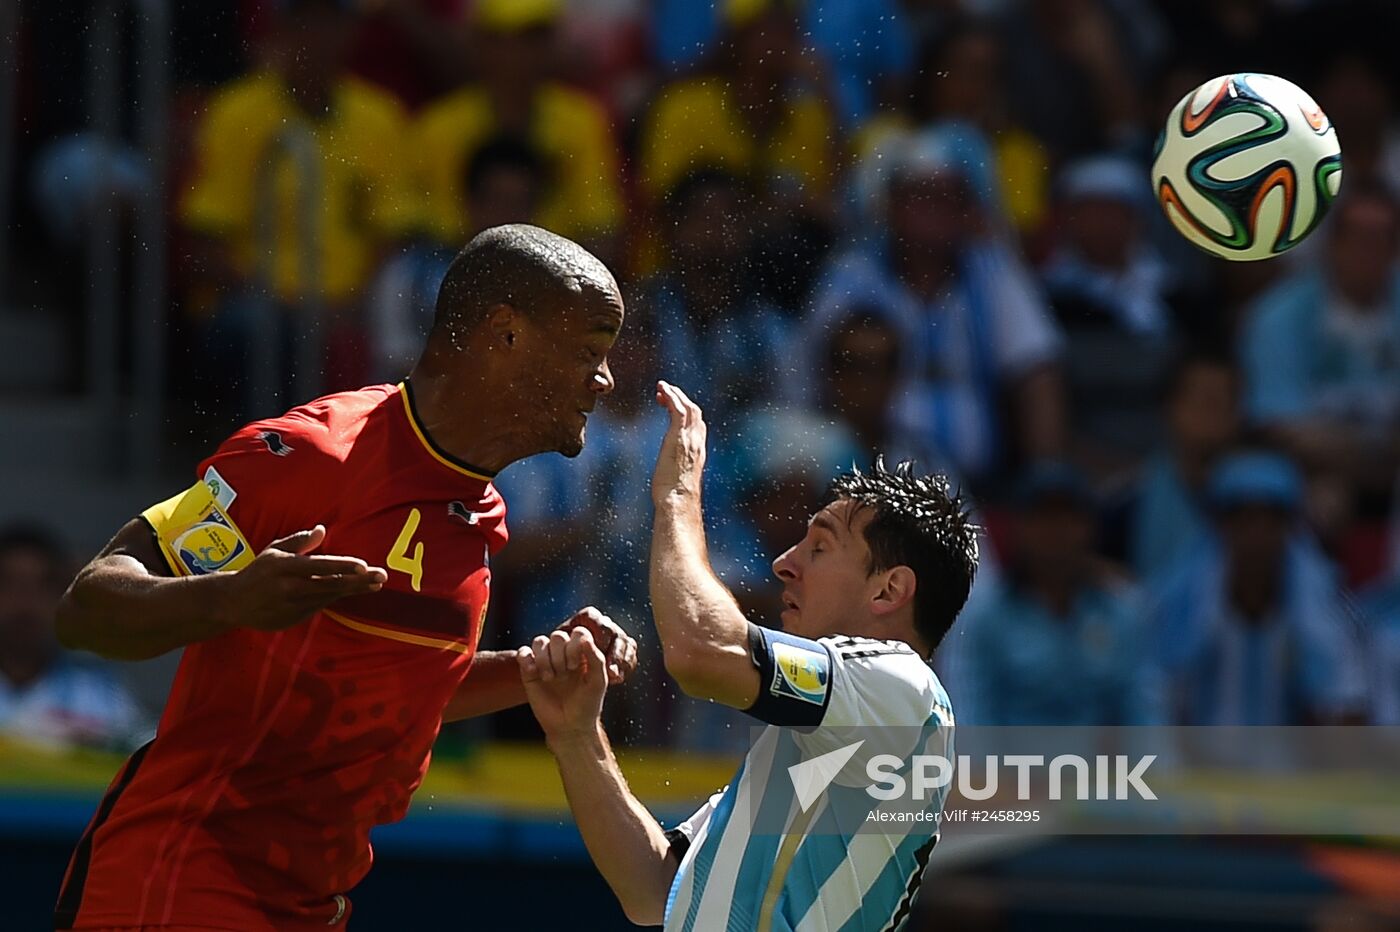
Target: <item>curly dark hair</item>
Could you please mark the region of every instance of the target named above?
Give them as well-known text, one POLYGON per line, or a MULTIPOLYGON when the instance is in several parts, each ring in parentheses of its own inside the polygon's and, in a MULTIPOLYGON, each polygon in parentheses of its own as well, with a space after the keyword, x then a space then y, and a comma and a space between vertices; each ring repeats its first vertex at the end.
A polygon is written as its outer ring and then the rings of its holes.
POLYGON ((869 572, 879 572, 901 565, 911 567, 918 583, 914 600, 915 627, 931 652, 942 641, 967 599, 978 565, 978 526, 972 522, 966 499, 953 488, 945 475, 918 473, 912 461, 903 461, 889 471, 880 455, 869 472, 855 469, 838 477, 831 486, 826 503, 842 499, 854 501, 858 508, 873 509, 873 516, 863 533, 871 554, 869 572))

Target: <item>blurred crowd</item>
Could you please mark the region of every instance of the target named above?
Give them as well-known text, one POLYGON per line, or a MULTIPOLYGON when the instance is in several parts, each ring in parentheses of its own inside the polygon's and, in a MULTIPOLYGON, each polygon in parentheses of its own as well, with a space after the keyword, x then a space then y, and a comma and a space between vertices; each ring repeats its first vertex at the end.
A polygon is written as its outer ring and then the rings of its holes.
MULTIPOLYGON (((1391 3, 1260 0, 249 0, 198 5, 199 23, 177 21, 177 87, 169 189, 178 338, 175 392, 204 443, 268 409, 249 391, 251 366, 271 365, 287 405, 299 350, 314 333, 320 390, 402 379, 420 347, 446 264, 473 232, 504 222, 531 221, 582 241, 619 273, 629 315, 613 364, 619 388, 588 424, 588 448, 575 460, 544 456, 510 467, 498 481, 510 509, 511 545, 499 560, 487 647, 516 645, 584 604, 598 604, 645 640, 646 682, 617 693, 614 733, 639 743, 731 750, 748 738, 742 718, 682 700, 665 684, 646 604, 650 464, 665 424, 650 395, 658 375, 692 392, 712 423, 707 505, 713 563, 755 620, 777 618, 771 559, 796 541, 831 476, 878 453, 951 473, 974 496, 986 531, 983 570, 968 608, 936 658, 963 724, 1191 724, 1400 723, 1400 264, 1400 145, 1391 3), (1155 135, 1172 104, 1212 75, 1248 70, 1278 73, 1309 89, 1338 127, 1345 164, 1342 195, 1320 233, 1281 260, 1234 264, 1199 254, 1165 224, 1146 180, 1155 135)), ((0 544, 0 728, 25 727, 27 697, 69 690, 76 717, 96 694, 33 629, 57 556, 23 534, 0 544)), ((65 132, 44 91, 75 79, 34 58, 27 86, 31 109, 32 216, 47 255, 60 255, 94 176, 140 191, 140 160, 65 132)), ((59 27, 34 13, 29 38, 59 27)), ((101 701, 114 732, 132 726, 101 701)))

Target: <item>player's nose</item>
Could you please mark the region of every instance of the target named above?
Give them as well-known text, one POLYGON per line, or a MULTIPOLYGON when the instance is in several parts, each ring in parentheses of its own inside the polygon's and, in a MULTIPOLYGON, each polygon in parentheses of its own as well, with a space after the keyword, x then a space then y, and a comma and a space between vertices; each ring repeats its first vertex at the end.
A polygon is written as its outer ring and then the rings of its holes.
POLYGON ((615 387, 615 382, 608 363, 605 359, 593 376, 590 386, 591 390, 599 394, 606 395, 611 393, 615 387))
POLYGON ((779 556, 772 562, 772 569, 774 573, 782 582, 794 581, 798 575, 794 558, 796 547, 792 547, 779 556))

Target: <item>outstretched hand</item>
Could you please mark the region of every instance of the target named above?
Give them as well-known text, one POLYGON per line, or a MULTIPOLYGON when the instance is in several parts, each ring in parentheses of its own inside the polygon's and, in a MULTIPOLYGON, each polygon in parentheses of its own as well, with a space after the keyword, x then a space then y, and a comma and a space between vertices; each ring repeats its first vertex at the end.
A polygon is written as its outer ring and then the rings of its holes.
POLYGON ((702 410, 681 389, 664 381, 658 381, 655 401, 670 414, 670 424, 663 440, 653 476, 652 487, 653 503, 659 506, 672 497, 693 497, 698 502, 706 456, 707 429, 702 410))
POLYGON ((327 531, 322 524, 297 532, 272 542, 249 564, 235 573, 227 574, 226 595, 220 608, 233 624, 268 631, 275 631, 294 626, 333 602, 345 597, 378 591, 387 579, 387 572, 356 557, 312 554, 324 540, 327 531))

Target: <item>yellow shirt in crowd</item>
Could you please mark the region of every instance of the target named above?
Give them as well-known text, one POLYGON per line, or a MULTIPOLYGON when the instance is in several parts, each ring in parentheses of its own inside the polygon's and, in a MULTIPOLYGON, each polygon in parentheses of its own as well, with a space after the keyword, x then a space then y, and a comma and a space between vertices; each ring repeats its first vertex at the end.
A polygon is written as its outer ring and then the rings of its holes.
POLYGON ((649 196, 659 198, 692 171, 706 167, 723 167, 742 175, 793 176, 811 193, 829 192, 835 176, 832 141, 836 129, 827 106, 814 96, 801 96, 791 100, 777 129, 765 140, 757 139, 737 108, 726 82, 713 78, 696 78, 678 82, 661 92, 647 120, 640 143, 640 167, 642 182, 649 196))
MULTIPOLYGON (((546 85, 539 91, 529 128, 529 142, 539 150, 553 176, 534 222, 562 235, 579 238, 611 230, 621 224, 623 209, 617 153, 605 110, 589 96, 559 85, 546 85)), ((436 238, 448 244, 461 245, 470 229, 464 186, 467 167, 475 151, 499 131, 488 96, 480 88, 467 87, 428 107, 418 119, 413 136, 420 186, 426 196, 425 210, 428 229, 436 238)))
POLYGON ((343 79, 335 89, 331 110, 322 120, 306 115, 295 103, 280 77, 266 72, 239 79, 215 94, 197 132, 197 163, 193 185, 181 198, 180 215, 192 230, 227 241, 239 272, 250 277, 259 275, 260 257, 270 246, 259 246, 259 174, 271 163, 274 221, 271 225, 270 261, 277 295, 293 302, 310 290, 302 279, 304 260, 300 180, 290 155, 272 156, 280 133, 290 127, 301 127, 310 133, 319 151, 319 209, 312 218, 319 227, 319 273, 324 298, 332 303, 349 299, 368 281, 385 246, 410 230, 417 218, 402 144, 407 119, 392 96, 354 79, 343 79))

